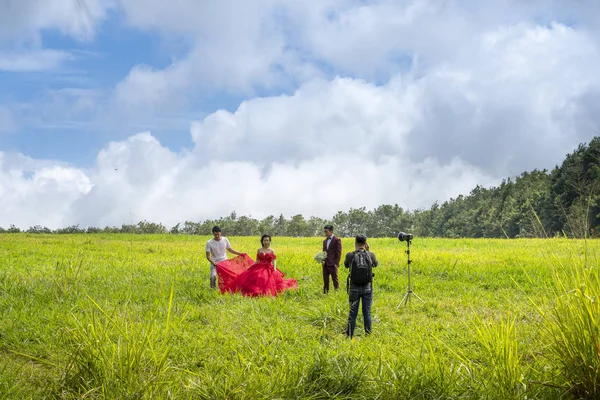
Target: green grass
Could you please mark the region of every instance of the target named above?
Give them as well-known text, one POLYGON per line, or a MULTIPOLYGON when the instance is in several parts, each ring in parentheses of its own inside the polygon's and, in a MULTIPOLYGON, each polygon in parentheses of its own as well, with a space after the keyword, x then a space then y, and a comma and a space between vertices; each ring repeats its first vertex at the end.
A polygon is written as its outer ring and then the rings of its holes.
MULTIPOLYGON (((532 240, 415 239, 411 248, 413 289, 425 302, 413 298, 408 305, 401 304, 407 285, 406 245, 390 238, 369 241, 380 262, 375 279, 372 336, 363 336, 361 314, 353 342, 343 336, 348 310, 344 269, 339 270, 342 290, 322 296, 320 267, 312 258, 320 249, 321 239, 273 238, 280 270, 299 281, 300 289, 275 298, 247 298, 237 295, 223 295, 209 289, 209 268, 204 256, 205 237, 162 235, 50 235, 0 234, 0 399, 291 399, 358 398, 401 399, 511 399, 598 398, 600 394, 600 324, 598 259, 600 242, 562 239, 532 240)), ((234 247, 253 256, 258 246, 258 238, 230 238, 234 247)), ((351 239, 343 239, 344 253, 354 247, 351 239)))

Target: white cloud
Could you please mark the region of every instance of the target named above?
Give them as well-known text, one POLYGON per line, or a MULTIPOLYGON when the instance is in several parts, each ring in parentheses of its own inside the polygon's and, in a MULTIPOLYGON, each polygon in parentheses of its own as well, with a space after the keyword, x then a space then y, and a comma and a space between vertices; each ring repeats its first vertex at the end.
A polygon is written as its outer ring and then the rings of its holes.
MULTIPOLYGON (((44 185, 44 190, 54 189, 53 193, 33 192, 27 187, 28 180, 24 176, 18 184, 12 183, 18 193, 35 198, 41 193, 50 202, 63 196, 63 201, 50 218, 43 211, 35 216, 29 203, 26 221, 36 218, 45 224, 57 223, 105 226, 146 219, 172 225, 178 222, 216 217, 233 211, 258 217, 280 213, 331 216, 337 211, 360 206, 375 207, 382 203, 398 203, 405 207, 428 207, 434 200, 445 199, 470 190, 476 183, 493 183, 495 179, 479 169, 456 158, 442 164, 433 158, 411 163, 407 154, 410 147, 404 139, 410 128, 410 106, 413 94, 409 88, 405 93, 349 79, 338 79, 332 82, 316 81, 303 87, 293 96, 252 100, 243 104, 236 113, 217 112, 192 125, 191 132, 195 147, 177 154, 163 146, 148 131, 119 142, 113 142, 100 152, 93 169, 70 175, 69 184, 44 185), (365 190, 356 190, 356 184, 363 181, 369 182, 365 190)), ((13 212, 0 217, 0 224, 23 223, 14 211, 15 198, 1 198, 13 212)), ((15 176, 9 174, 3 177, 13 183, 15 176)))
MULTIPOLYGON (((38 221, 77 223, 102 226, 146 219, 167 224, 221 216, 233 211, 258 217, 278 213, 330 216, 339 210, 362 206, 373 207, 383 203, 397 203, 406 208, 428 207, 436 200, 442 201, 471 190, 475 185, 490 185, 509 174, 517 174, 526 169, 551 167, 580 142, 574 127, 586 120, 588 126, 600 126, 594 103, 600 93, 600 81, 593 68, 600 60, 598 49, 586 35, 558 23, 544 28, 524 24, 487 32, 470 49, 471 63, 466 54, 458 54, 454 61, 430 67, 427 75, 399 74, 383 86, 352 78, 316 79, 301 86, 294 94, 246 100, 234 113, 221 110, 191 124, 190 133, 195 146, 178 154, 164 147, 148 131, 111 144, 99 153, 96 165, 90 170, 61 176, 61 184, 42 186, 53 193, 28 189, 27 182, 13 185, 19 194, 37 199, 40 192, 48 199, 66 197, 51 220, 40 212, 38 221), (355 185, 358 180, 367 180, 369 189, 356 192, 355 185)), ((0 220, 5 225, 18 215, 9 199, 9 213, 0 220)))
POLYGON ((66 61, 72 59, 72 55, 68 52, 47 49, 43 50, 34 50, 14 52, 0 52, 0 71, 15 72, 29 72, 44 71, 56 69, 61 66, 66 61))
POLYGON ((171 112, 186 105, 186 97, 178 94, 185 90, 186 82, 182 73, 179 65, 172 65, 168 70, 155 70, 147 66, 136 66, 129 73, 128 77, 122 82, 117 85, 115 92, 115 97, 118 107, 121 112, 136 111, 143 110, 147 113, 151 114, 155 112, 171 112))
POLYGON ((94 36, 97 23, 105 18, 109 9, 113 8, 115 3, 111 0, 23 0, 15 1, 7 0, 0 3, 0 41, 40 43, 40 31, 47 29, 56 29, 79 40, 89 40, 94 36))
POLYGON ((443 166, 434 160, 413 164, 397 156, 385 157, 377 161, 354 153, 320 154, 296 164, 277 162, 271 163, 267 172, 258 164, 247 161, 222 161, 216 160, 206 163, 194 152, 175 153, 167 149, 148 133, 141 133, 121 142, 113 142, 99 153, 96 166, 89 171, 60 166, 36 165, 36 161, 21 156, 11 162, 0 154, 2 173, 0 177, 0 225, 15 224, 24 228, 38 224, 54 228, 74 224, 102 226, 134 222, 145 219, 170 225, 187 220, 197 220, 225 215, 234 210, 241 214, 259 217, 282 213, 289 216, 297 213, 330 217, 339 210, 362 206, 375 207, 382 203, 401 203, 405 208, 428 205, 441 196, 447 198, 469 190, 477 183, 491 181, 489 176, 457 159, 443 166))
MULTIPOLYGON (((217 2, 198 2, 191 0, 179 0, 171 5, 158 0, 122 0, 122 9, 131 27, 160 33, 166 37, 184 40, 190 49, 184 55, 178 54, 171 65, 163 69, 155 69, 141 65, 133 67, 126 78, 117 85, 114 99, 115 109, 130 115, 154 113, 168 114, 175 109, 191 109, 192 99, 217 93, 232 93, 252 98, 257 91, 286 92, 316 78, 331 78, 336 75, 349 76, 384 83, 398 75, 412 72, 415 77, 428 76, 444 65, 462 68, 467 65, 476 69, 487 62, 487 57, 501 57, 498 53, 481 51, 482 39, 516 27, 520 35, 527 29, 535 30, 537 21, 543 29, 553 21, 561 19, 582 21, 574 36, 593 44, 596 51, 600 44, 593 30, 594 24, 585 24, 591 13, 600 12, 600 6, 593 2, 579 2, 568 7, 558 1, 494 1, 482 3, 439 0, 381 0, 370 2, 354 0, 338 0, 295 2, 264 0, 250 4, 232 0, 217 2)), ((543 48, 536 52, 550 58, 558 54, 543 48)), ((579 41, 573 43, 578 50, 579 41)), ((504 46, 496 46, 498 52, 504 46)), ((528 61, 537 62, 531 56, 528 61)))
POLYGON ((60 162, 52 161, 35 160, 25 156, 0 152, 0 226, 7 227, 12 224, 25 228, 39 224, 55 227, 62 227, 67 225, 71 217, 73 202, 89 191, 91 187, 89 180, 84 171, 67 166, 60 162))
POLYGON ((413 73, 398 74, 386 85, 378 86, 362 81, 338 78, 329 83, 314 81, 304 86, 293 96, 275 97, 244 102, 235 114, 221 111, 193 125, 192 135, 200 151, 226 159, 246 159, 260 163, 260 153, 246 151, 262 145, 275 160, 302 160, 324 149, 351 151, 373 158, 389 155, 397 155, 418 163, 430 157, 448 163, 457 156, 494 176, 512 175, 535 168, 551 168, 564 157, 566 152, 597 133, 600 126, 600 117, 594 105, 600 93, 600 78, 594 71, 600 60, 600 52, 588 35, 557 23, 547 27, 520 25, 491 31, 472 42, 468 50, 456 55, 456 60, 430 67, 425 75, 413 73))
MULTIPOLYGON (((155 122, 174 116, 191 124, 192 147, 178 153, 168 149, 147 131, 107 145, 99 154, 95 165, 89 171, 67 166, 35 166, 30 178, 5 152, 0 187, 13 192, 1 198, 0 226, 17 223, 109 225, 145 219, 168 224, 225 215, 232 211, 257 216, 283 213, 328 216, 351 207, 396 203, 407 208, 424 207, 471 190, 477 184, 485 186, 532 168, 552 168, 565 154, 600 132, 600 78, 596 70, 600 62, 600 41, 594 18, 600 11, 600 2, 521 1, 385 0, 332 0, 297 2, 262 0, 258 2, 176 0, 170 4, 159 0, 119 0, 130 27, 155 33, 166 42, 185 42, 185 54, 173 50, 173 62, 163 69, 142 65, 133 66, 107 99, 99 91, 67 92, 47 96, 39 107, 57 120, 41 119, 40 124, 57 127, 61 120, 91 115, 120 131, 127 121, 155 122), (221 93, 245 97, 235 112, 220 110, 194 122, 207 111, 195 109, 194 100, 221 93), (357 195, 353 188, 357 179, 368 179, 369 191, 357 195), (113 106, 107 110, 97 110, 105 101, 113 106), (256 93, 266 92, 279 94, 257 98, 256 93)), ((80 39, 89 38, 111 5, 107 2, 88 0, 95 8, 89 24, 69 23, 75 9, 69 8, 65 16, 49 11, 46 17, 23 2, 19 11, 26 14, 22 30, 32 34, 43 28, 57 28, 80 39)), ((0 36, 22 29, 1 24, 5 15, 0 12, 0 36)))
POLYGON ((200 91, 209 94, 221 92, 252 96, 259 89, 291 88, 297 84, 323 75, 321 70, 302 57, 303 53, 290 49, 293 44, 286 32, 287 17, 286 13, 287 5, 277 0, 263 0, 248 2, 229 0, 217 2, 199 2, 191 0, 180 0, 172 4, 157 0, 122 0, 122 7, 130 25, 137 28, 152 31, 157 30, 168 37, 173 35, 189 42, 189 51, 182 57, 176 57, 169 67, 157 70, 143 65, 134 66, 128 75, 116 88, 116 107, 130 110, 171 108, 174 103, 178 105, 185 104, 188 98, 200 91))
POLYGON ((270 161, 297 163, 318 155, 353 153, 375 159, 387 155, 405 155, 406 144, 404 139, 412 127, 414 95, 412 89, 393 91, 386 87, 378 87, 368 83, 350 79, 338 78, 330 82, 320 80, 311 82, 301 87, 294 95, 259 99, 243 102, 235 114, 219 111, 192 125, 192 136, 197 147, 196 151, 207 158, 223 160, 248 160, 261 165, 270 161))
POLYGON ((563 159, 565 153, 596 134, 600 125, 600 117, 597 113, 581 111, 590 109, 589 101, 600 93, 600 77, 596 74, 594 65, 600 62, 600 50, 587 34, 558 24, 547 27, 535 27, 520 25, 499 29, 482 36, 476 46, 472 46, 453 63, 445 63, 421 79, 421 97, 416 107, 423 117, 410 134, 415 148, 415 157, 434 157, 444 161, 457 155, 468 162, 481 167, 496 176, 514 174, 535 168, 551 168, 563 159), (595 129, 584 131, 578 129, 582 122, 595 129))

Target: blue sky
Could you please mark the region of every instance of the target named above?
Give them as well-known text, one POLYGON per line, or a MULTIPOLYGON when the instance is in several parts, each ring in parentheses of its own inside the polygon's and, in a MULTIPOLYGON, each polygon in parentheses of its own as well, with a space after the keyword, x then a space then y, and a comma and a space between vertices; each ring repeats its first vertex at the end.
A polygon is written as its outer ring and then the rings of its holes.
POLYGON ((396 203, 406 208, 421 208, 471 190, 475 185, 492 186, 505 177, 536 168, 552 168, 581 142, 587 142, 600 131, 596 102, 600 95, 600 80, 595 67, 600 61, 600 35, 595 22, 600 14, 600 3, 592 0, 566 4, 557 0, 493 0, 488 2, 439 0, 332 0, 293 2, 262 0, 250 3, 239 0, 207 1, 181 0, 172 6, 160 0, 30 0, 0 4, 0 227, 12 223, 26 227, 35 223, 57 226, 72 224, 119 225, 134 210, 137 217, 169 224, 236 213, 258 216, 301 213, 326 217, 346 208, 396 203), (362 199, 349 192, 357 165, 369 173, 373 186, 371 195, 362 199), (323 164, 335 169, 336 180, 323 181, 323 164))
MULTIPOLYGON (((125 127, 112 126, 110 130, 100 122, 103 116, 83 113, 74 117, 46 115, 48 122, 41 121, 37 111, 44 115, 44 100, 50 101, 55 92, 78 90, 98 92, 96 107, 102 108, 108 94, 128 73, 132 67, 142 64, 158 69, 167 68, 173 57, 181 57, 186 49, 183 43, 181 51, 157 34, 125 26, 120 15, 114 12, 97 27, 96 36, 90 41, 82 41, 53 29, 46 29, 39 32, 42 48, 69 53, 71 57, 58 68, 47 71, 0 71, 0 85, 3 89, 0 100, 4 104, 28 105, 33 103, 37 109, 24 111, 26 115, 35 115, 19 121, 20 128, 17 134, 0 135, 0 148, 22 152, 32 157, 47 159, 58 159, 79 166, 91 167, 98 151, 110 140, 117 140, 127 137, 137 129, 145 129, 144 121, 125 127)), ((184 124, 155 129, 155 133, 165 145, 175 150, 190 146, 189 121, 184 124)), ((217 94, 205 100, 201 100, 195 112, 210 113, 219 108, 234 110, 241 99, 217 94)))

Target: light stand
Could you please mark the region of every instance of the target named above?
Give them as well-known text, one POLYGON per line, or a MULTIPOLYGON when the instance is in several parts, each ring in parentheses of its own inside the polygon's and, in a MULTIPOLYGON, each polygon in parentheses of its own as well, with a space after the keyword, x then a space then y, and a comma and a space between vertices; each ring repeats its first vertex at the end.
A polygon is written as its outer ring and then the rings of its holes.
MULTIPOLYGON (((400 304, 407 304, 409 303, 412 296, 414 296, 421 301, 424 302, 412 289, 411 284, 411 265, 412 261, 410 257, 410 247, 411 241, 409 238, 407 241, 406 239, 407 245, 407 250, 405 251, 407 255, 408 280, 408 284, 407 291, 405 295, 400 304)), ((397 308, 401 307, 399 305, 397 308)))

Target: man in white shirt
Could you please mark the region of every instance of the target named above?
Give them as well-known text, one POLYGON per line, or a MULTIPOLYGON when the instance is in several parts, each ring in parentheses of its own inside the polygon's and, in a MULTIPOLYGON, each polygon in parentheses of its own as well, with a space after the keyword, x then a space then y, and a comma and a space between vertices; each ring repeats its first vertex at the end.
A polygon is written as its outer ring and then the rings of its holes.
POLYGON ((210 288, 216 288, 217 273, 216 268, 216 264, 227 259, 226 251, 227 251, 233 254, 238 255, 246 254, 233 250, 228 239, 222 236, 221 230, 219 226, 213 226, 212 231, 214 237, 207 242, 206 247, 206 258, 210 263, 210 288))

